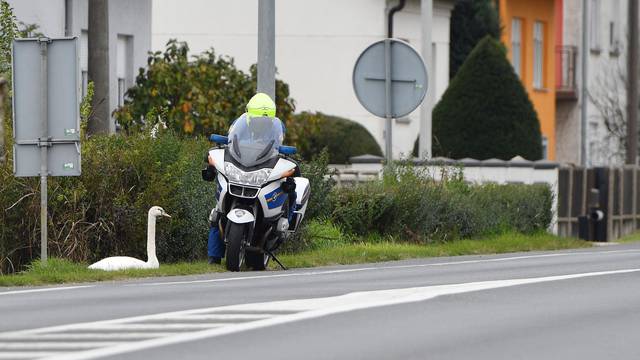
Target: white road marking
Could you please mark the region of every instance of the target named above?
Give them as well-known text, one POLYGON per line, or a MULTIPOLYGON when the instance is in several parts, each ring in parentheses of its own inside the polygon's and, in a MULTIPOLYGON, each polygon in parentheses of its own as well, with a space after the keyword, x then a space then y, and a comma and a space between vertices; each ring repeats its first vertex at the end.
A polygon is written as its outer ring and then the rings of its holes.
POLYGON ((94 285, 86 285, 82 286, 76 286, 58 287, 54 287, 34 289, 25 290, 7 291, 0 292, 0 296, 6 295, 23 294, 27 293, 48 292, 53 291, 70 290, 77 289, 94 287, 94 285))
POLYGON ((21 350, 25 349, 30 350, 64 350, 69 351, 91 349, 99 347, 113 346, 121 344, 124 342, 104 341, 97 342, 94 341, 90 342, 0 342, 0 351, 9 350, 21 350))
POLYGON ((169 316, 164 319, 168 320, 175 319, 184 321, 187 320, 199 321, 208 320, 215 321, 228 322, 237 320, 241 321, 252 320, 259 320, 272 317, 275 315, 273 314, 261 314, 258 313, 254 314, 209 314, 189 315, 185 315, 177 317, 173 317, 169 316))
POLYGON ((67 341, 90 340, 108 340, 131 339, 143 339, 172 336, 182 334, 179 332, 130 332, 118 333, 84 332, 82 333, 64 333, 42 334, 4 335, 0 338, 0 342, 8 340, 14 340, 18 341, 25 340, 52 341, 67 341))
POLYGON ((12 334, 27 334, 50 333, 57 331, 80 331, 84 330, 97 331, 113 325, 137 325, 132 323, 170 317, 180 320, 180 316, 187 316, 220 312, 227 314, 234 311, 241 313, 249 311, 297 311, 297 313, 278 315, 265 319, 222 326, 199 331, 185 332, 177 335, 135 342, 124 343, 114 346, 48 356, 47 360, 85 360, 117 355, 147 349, 188 342, 294 322, 307 320, 357 310, 429 300, 440 296, 451 295, 523 285, 601 276, 640 273, 640 268, 531 278, 489 281, 399 289, 357 292, 330 297, 279 301, 208 308, 120 319, 20 331, 12 334))
POLYGON ((4 352, 0 353, 0 359, 13 359, 11 360, 20 359, 30 359, 39 358, 56 355, 61 353, 60 352, 46 351, 34 351, 32 352, 4 352))
POLYGON ((141 324, 103 324, 97 327, 90 327, 90 329, 99 330, 108 330, 131 331, 174 330, 181 330, 185 331, 189 330, 208 329, 229 324, 217 322, 215 323, 163 323, 141 324))
POLYGON ((124 285, 129 287, 148 286, 179 285, 187 284, 210 283, 251 280, 266 278, 266 279, 292 277, 313 276, 379 270, 380 270, 433 267, 470 264, 499 262, 523 260, 541 258, 570 256, 627 253, 631 254, 640 252, 640 250, 631 249, 629 250, 618 250, 590 252, 554 253, 550 254, 530 255, 473 260, 457 261, 437 263, 404 265, 374 266, 358 268, 343 269, 320 271, 311 271, 292 273, 266 275, 246 276, 226 278, 177 281, 132 284, 124 285))

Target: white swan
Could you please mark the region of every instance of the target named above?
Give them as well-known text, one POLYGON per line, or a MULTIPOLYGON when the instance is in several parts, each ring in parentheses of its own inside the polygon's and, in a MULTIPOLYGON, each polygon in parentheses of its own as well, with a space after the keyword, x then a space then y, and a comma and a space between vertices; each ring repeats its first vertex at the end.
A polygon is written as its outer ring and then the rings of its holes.
POLYGON ((159 263, 156 254, 155 238, 156 218, 160 216, 171 217, 161 207, 153 206, 148 213, 147 246, 147 253, 148 259, 146 262, 132 257, 118 256, 106 258, 99 261, 89 266, 88 268, 107 271, 115 271, 129 269, 156 269, 159 267, 159 263))

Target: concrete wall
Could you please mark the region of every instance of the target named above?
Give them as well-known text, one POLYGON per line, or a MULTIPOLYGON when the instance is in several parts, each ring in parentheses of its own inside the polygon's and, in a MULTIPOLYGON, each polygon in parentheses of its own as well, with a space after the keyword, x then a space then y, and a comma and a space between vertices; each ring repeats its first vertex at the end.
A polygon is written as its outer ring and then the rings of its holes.
MULTIPOLYGON (((297 111, 318 111, 347 118, 359 122, 372 133, 383 149, 383 137, 384 121, 371 115, 360 105, 353 92, 351 79, 353 67, 360 53, 371 43, 386 37, 386 10, 388 5, 385 0, 324 0, 277 0, 276 5, 276 62, 279 77, 289 84, 291 95, 296 101, 297 111)), ((153 50, 162 50, 171 37, 188 43, 194 55, 213 47, 217 53, 232 56, 239 68, 246 70, 257 61, 257 0, 242 0, 222 2, 203 0, 154 0, 153 11, 153 50)), ((449 20, 453 1, 435 0, 434 5, 434 42, 436 66, 430 86, 439 98, 448 85, 449 59, 449 20)), ((407 40, 420 52, 421 44, 420 0, 409 0, 404 10, 395 15, 395 36, 407 40)), ((397 122, 394 128, 394 153, 396 157, 411 151, 419 130, 419 110, 397 122)))

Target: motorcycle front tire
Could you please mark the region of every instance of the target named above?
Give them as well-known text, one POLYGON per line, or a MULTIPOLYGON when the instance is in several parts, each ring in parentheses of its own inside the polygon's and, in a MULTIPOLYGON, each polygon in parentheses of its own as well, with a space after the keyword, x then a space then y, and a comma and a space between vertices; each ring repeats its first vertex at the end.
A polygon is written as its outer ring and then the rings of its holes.
POLYGON ((245 233, 245 226, 230 222, 227 230, 226 237, 227 244, 226 251, 226 270, 235 272, 240 271, 245 259, 244 239, 245 233))

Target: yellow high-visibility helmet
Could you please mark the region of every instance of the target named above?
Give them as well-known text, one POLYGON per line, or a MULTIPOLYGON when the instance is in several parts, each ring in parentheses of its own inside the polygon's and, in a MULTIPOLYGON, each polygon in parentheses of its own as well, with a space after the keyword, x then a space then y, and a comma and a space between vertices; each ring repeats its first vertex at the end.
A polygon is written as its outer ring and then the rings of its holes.
POLYGON ((270 96, 264 93, 258 93, 252 97, 247 104, 246 109, 247 116, 250 120, 251 117, 269 117, 273 118, 276 114, 276 106, 274 101, 270 97, 270 96))

